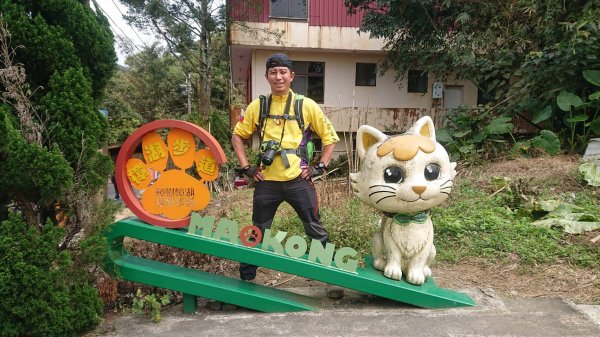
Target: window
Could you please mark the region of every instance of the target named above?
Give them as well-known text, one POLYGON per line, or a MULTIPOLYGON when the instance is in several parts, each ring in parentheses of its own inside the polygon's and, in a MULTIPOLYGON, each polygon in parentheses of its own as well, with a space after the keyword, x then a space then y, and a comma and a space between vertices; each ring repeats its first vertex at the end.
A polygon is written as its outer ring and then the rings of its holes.
POLYGON ((478 88, 477 97, 477 105, 484 105, 492 101, 492 97, 485 91, 480 88, 478 88))
POLYGON ((428 89, 428 73, 421 70, 409 70, 408 75, 408 87, 407 91, 410 93, 427 93, 428 89))
POLYGON ((304 95, 314 100, 318 103, 324 103, 324 74, 325 62, 299 61, 292 61, 295 74, 291 87, 294 92, 304 95))
POLYGON ((376 86, 376 64, 372 63, 356 63, 355 86, 376 86))
POLYGON ((307 19, 307 0, 271 0, 271 17, 295 18, 300 19, 307 19))

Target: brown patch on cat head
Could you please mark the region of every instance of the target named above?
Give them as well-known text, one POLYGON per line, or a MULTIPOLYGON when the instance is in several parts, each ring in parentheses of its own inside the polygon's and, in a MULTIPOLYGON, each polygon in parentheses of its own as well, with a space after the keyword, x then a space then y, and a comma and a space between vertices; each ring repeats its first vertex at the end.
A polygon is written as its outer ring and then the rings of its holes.
POLYGON ((377 150, 378 157, 382 157, 393 151, 394 159, 401 161, 406 161, 415 157, 419 149, 426 153, 432 153, 435 149, 435 143, 429 138, 418 135, 401 135, 389 139, 382 143, 377 150))

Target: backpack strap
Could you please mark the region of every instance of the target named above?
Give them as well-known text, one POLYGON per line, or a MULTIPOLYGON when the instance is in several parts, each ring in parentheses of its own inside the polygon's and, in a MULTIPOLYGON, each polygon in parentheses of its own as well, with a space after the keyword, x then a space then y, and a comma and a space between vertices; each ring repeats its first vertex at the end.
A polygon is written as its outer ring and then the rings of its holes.
POLYGON ((296 94, 295 97, 294 110, 297 121, 300 128, 301 132, 304 132, 304 124, 302 112, 303 104, 303 100, 304 96, 300 94, 296 94))
MULTIPOLYGON (((269 112, 268 105, 268 101, 266 96, 265 95, 261 95, 259 96, 260 104, 259 122, 258 127, 259 133, 261 133, 264 125, 264 122, 269 112)), ((260 141, 262 142, 262 138, 260 141)))

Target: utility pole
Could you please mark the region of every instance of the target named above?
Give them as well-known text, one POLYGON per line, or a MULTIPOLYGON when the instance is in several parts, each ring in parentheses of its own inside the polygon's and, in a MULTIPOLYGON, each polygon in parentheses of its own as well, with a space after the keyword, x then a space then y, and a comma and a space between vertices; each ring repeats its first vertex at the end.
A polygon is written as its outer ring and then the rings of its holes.
POLYGON ((187 100, 188 112, 188 116, 191 115, 192 110, 191 107, 191 84, 189 80, 189 75, 190 74, 186 75, 186 82, 187 100))
POLYGON ((191 106, 191 92, 192 94, 191 82, 189 78, 189 72, 187 75, 186 73, 185 84, 180 85, 181 89, 182 87, 184 91, 185 89, 185 93, 187 96, 187 108, 188 116, 191 116, 192 109, 191 106))

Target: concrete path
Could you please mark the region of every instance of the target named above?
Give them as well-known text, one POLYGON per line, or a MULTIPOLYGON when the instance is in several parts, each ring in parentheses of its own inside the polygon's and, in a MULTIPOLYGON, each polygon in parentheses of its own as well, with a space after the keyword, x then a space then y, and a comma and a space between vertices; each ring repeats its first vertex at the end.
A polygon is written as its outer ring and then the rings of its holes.
POLYGON ((467 293, 477 302, 477 306, 469 308, 430 310, 412 307, 346 289, 346 296, 340 300, 331 300, 325 297, 325 287, 295 288, 289 290, 321 299, 321 310, 312 312, 266 314, 239 308, 217 311, 211 311, 205 308, 206 299, 200 300, 198 313, 183 315, 181 305, 173 306, 162 313, 162 323, 152 323, 149 317, 138 315, 120 315, 107 319, 90 336, 126 336, 130 337, 175 336, 328 336, 526 336, 579 336, 600 337, 600 306, 586 305, 576 305, 561 299, 499 299, 492 290, 460 290, 467 293))

